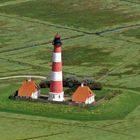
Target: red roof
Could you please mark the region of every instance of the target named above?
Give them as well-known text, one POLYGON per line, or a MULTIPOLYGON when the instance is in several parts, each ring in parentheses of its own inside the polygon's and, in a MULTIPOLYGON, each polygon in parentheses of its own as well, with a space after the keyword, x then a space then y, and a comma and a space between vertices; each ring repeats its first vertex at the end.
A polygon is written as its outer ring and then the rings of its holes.
POLYGON ((75 92, 74 93, 72 97, 72 101, 79 102, 85 102, 87 98, 92 97, 90 96, 95 96, 95 95, 92 91, 88 86, 79 86, 75 92))
POLYGON ((23 81, 22 85, 19 89, 18 92, 18 96, 25 96, 30 97, 32 94, 33 93, 39 90, 38 87, 35 82, 30 80, 31 81, 26 81, 28 80, 24 81, 23 81))

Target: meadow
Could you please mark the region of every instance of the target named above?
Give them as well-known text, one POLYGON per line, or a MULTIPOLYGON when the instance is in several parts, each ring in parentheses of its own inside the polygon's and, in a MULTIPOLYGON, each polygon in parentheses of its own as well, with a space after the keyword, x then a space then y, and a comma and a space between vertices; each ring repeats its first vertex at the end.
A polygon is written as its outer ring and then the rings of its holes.
MULTIPOLYGON (((139 46, 140 42, 139 38, 140 26, 140 14, 139 1, 115 0, 77 0, 73 1, 67 0, 54 0, 50 1, 42 0, 29 0, 25 1, 9 0, 0 0, 0 77, 20 75, 37 75, 49 77, 51 70, 51 55, 53 47, 51 43, 54 36, 57 32, 61 34, 62 38, 63 71, 64 75, 73 75, 82 78, 89 77, 102 83, 103 87, 103 91, 95 91, 98 97, 105 93, 107 94, 112 91, 121 91, 121 94, 109 100, 105 100, 95 107, 85 108, 80 107, 50 104, 9 100, 8 96, 18 89, 24 79, 6 80, 0 80, 0 132, 2 140, 18 139, 25 140, 32 139, 49 140, 53 139, 57 140, 62 139, 87 139, 108 139, 139 140, 140 136, 139 132, 140 128, 139 114, 140 104, 140 68, 140 48, 139 46)), ((49 90, 46 88, 43 92, 43 94, 49 90)))
POLYGON ((74 121, 70 121, 40 117, 37 116, 23 115, 0 112, 0 124, 1 137, 3 140, 12 139, 18 139, 23 140, 27 139, 52 140, 56 139, 54 140, 66 139, 66 136, 68 140, 75 139, 84 139, 88 140, 93 139, 97 139, 101 140, 103 139, 112 140, 112 139, 116 140, 120 139, 127 140, 131 139, 138 140, 140 135, 138 130, 140 129, 139 122, 140 124, 139 119, 137 116, 139 114, 139 110, 136 116, 136 114, 130 117, 130 116, 124 120, 106 121, 93 121, 82 123, 84 122, 74 121), (10 127, 10 131, 8 131, 8 135, 5 135, 8 127, 9 129, 10 127))

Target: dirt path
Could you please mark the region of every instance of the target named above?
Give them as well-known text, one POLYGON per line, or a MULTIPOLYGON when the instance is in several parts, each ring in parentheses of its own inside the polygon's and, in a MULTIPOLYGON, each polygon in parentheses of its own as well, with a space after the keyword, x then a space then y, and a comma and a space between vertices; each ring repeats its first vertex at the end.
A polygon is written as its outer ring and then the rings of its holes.
POLYGON ((19 75, 17 76, 12 76, 4 77, 0 77, 0 80, 15 79, 20 78, 30 78, 43 79, 47 79, 47 77, 43 76, 29 75, 19 75))
POLYGON ((35 1, 33 0, 14 0, 12 1, 4 2, 0 4, 0 7, 11 5, 19 4, 20 3, 24 3, 30 1, 35 1))

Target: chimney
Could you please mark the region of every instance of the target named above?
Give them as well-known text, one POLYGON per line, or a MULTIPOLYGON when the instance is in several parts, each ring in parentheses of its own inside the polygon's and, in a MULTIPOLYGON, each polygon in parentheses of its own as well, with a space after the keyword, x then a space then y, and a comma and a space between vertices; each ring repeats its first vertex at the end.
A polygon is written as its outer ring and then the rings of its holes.
POLYGON ((81 86, 82 87, 84 87, 84 83, 82 81, 81 86))
POLYGON ((31 77, 29 77, 28 80, 28 82, 31 82, 31 77))

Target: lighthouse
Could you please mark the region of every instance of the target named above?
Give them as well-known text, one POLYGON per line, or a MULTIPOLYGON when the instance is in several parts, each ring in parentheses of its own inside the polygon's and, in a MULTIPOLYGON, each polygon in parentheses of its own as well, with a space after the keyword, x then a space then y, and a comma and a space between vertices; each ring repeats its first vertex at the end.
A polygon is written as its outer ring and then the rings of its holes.
POLYGON ((53 54, 52 62, 52 66, 51 79, 49 96, 49 100, 53 101, 57 101, 60 102, 64 101, 63 83, 62 76, 62 63, 61 48, 62 42, 61 44, 61 39, 60 35, 56 34, 54 38, 53 43, 52 43, 54 47, 53 54))

